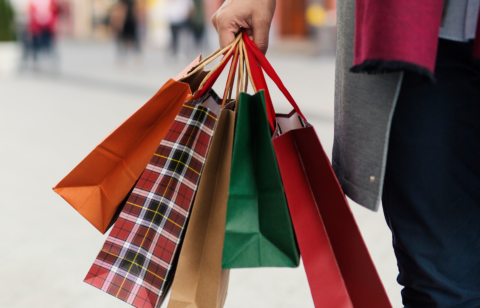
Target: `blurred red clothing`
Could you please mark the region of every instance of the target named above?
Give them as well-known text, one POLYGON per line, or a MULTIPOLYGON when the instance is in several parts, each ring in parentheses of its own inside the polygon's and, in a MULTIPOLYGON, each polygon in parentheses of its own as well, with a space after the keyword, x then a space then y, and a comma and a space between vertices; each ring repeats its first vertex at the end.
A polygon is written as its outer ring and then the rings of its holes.
POLYGON ((29 29, 32 35, 38 35, 44 31, 47 31, 52 34, 55 33, 55 30, 59 12, 57 4, 55 0, 30 0, 29 5, 29 29))

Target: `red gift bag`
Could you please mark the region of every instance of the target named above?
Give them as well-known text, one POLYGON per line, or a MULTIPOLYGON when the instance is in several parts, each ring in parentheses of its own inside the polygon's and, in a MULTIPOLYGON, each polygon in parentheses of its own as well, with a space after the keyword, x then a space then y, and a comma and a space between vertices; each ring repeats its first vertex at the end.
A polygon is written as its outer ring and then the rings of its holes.
POLYGON ((252 41, 245 34, 244 36, 253 82, 257 90, 265 90, 267 107, 271 124, 275 124, 273 142, 296 235, 314 302, 316 307, 353 308, 391 308, 391 305, 355 221, 343 192, 313 127, 307 122, 293 99, 265 57, 252 41), (275 114, 261 67, 277 85, 295 109, 288 115, 275 114))

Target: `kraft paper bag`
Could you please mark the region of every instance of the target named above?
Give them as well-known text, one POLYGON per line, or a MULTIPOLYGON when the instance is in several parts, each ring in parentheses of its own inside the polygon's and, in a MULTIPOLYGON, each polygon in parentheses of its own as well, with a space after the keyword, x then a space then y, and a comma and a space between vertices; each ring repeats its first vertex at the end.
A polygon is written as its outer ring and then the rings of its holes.
POLYGON ((183 244, 176 273, 172 287, 172 291, 168 308, 220 308, 224 305, 227 293, 229 274, 229 270, 222 270, 222 257, 229 183, 235 124, 235 112, 225 108, 221 112, 202 176, 183 244))

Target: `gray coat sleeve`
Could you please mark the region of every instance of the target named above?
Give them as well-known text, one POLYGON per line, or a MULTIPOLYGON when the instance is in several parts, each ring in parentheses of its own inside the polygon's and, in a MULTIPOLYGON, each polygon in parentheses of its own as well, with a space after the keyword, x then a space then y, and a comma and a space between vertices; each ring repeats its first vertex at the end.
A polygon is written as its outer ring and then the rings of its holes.
POLYGON ((332 161, 334 169, 346 195, 356 202, 372 210, 378 210, 383 184, 390 126, 401 83, 403 73, 380 74, 376 75, 355 74, 348 71, 353 66, 355 19, 355 0, 337 0, 338 27, 337 34, 337 52, 335 86, 335 131, 332 161))

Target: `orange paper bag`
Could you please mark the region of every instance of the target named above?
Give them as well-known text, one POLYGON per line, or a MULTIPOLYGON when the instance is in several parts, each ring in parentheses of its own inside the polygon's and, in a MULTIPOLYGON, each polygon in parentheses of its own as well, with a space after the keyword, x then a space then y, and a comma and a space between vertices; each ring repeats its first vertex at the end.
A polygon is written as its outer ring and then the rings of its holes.
POLYGON ((170 79, 151 99, 116 129, 105 139, 77 166, 61 181, 53 189, 72 206, 85 218, 102 233, 105 233, 110 226, 120 204, 130 191, 145 168, 162 139, 168 131, 184 102, 190 99, 192 93, 203 79, 205 72, 201 71, 181 81, 177 81, 193 67, 199 63, 200 56, 174 79, 170 79))

